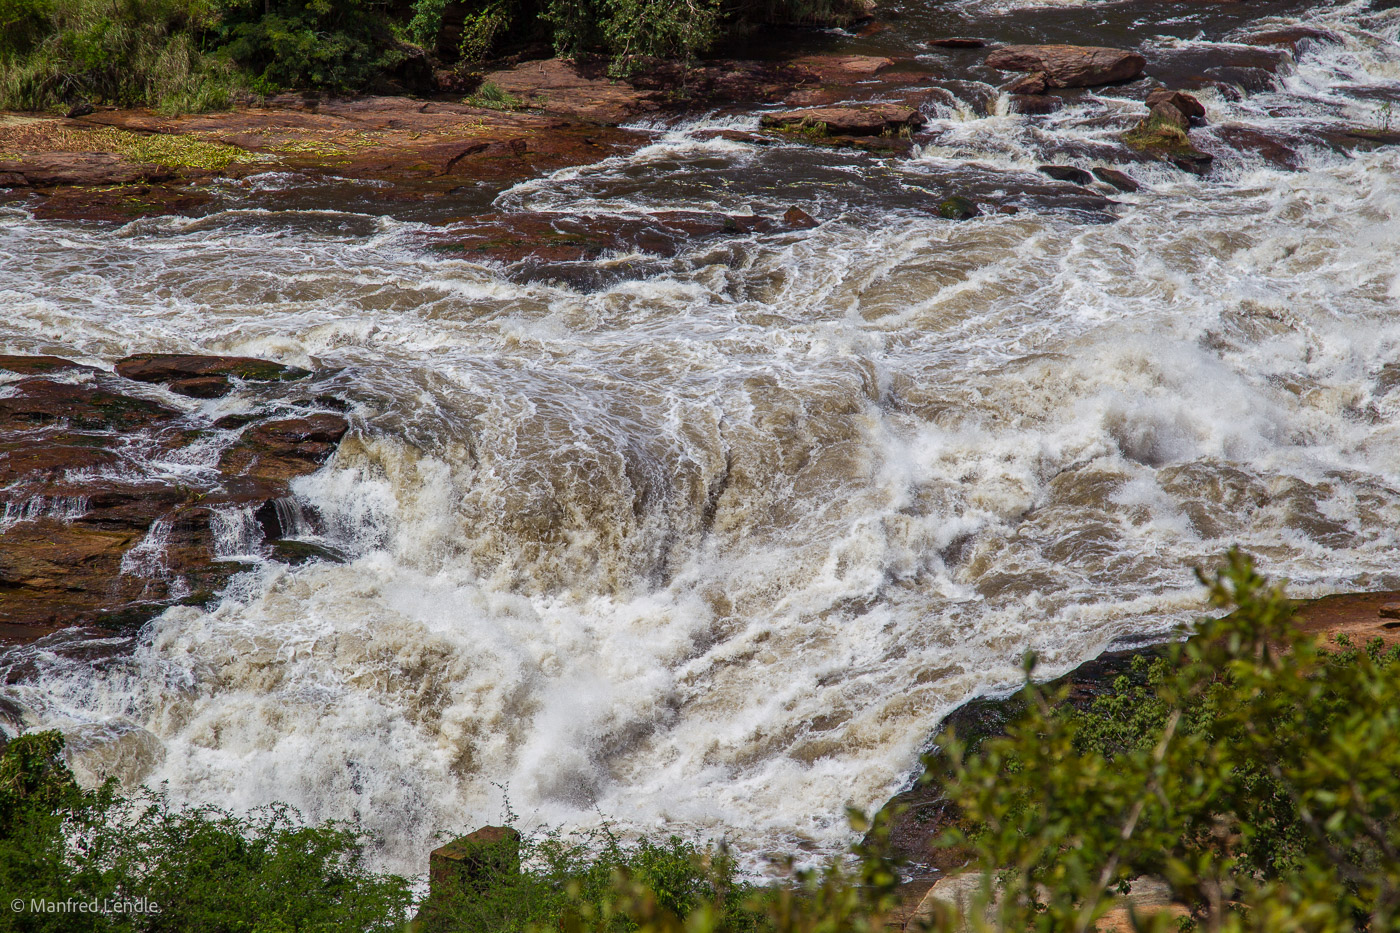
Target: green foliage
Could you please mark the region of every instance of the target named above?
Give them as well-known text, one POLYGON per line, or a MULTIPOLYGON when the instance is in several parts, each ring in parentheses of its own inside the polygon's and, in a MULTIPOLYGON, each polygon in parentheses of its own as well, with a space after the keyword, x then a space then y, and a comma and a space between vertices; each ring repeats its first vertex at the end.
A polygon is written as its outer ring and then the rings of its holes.
POLYGON ((611 59, 615 74, 631 73, 649 59, 664 58, 688 61, 711 47, 720 38, 722 21, 719 0, 548 0, 543 15, 552 28, 555 48, 560 54, 576 56, 599 52, 611 59))
POLYGON ((517 14, 505 0, 490 0, 479 9, 468 13, 464 18, 462 35, 459 45, 459 53, 464 62, 477 63, 484 61, 496 46, 499 39, 507 33, 517 18, 517 14))
POLYGON ((370 0, 228 0, 216 33, 222 44, 221 51, 248 74, 255 89, 265 93, 293 87, 349 91, 364 88, 376 74, 397 62, 389 43, 390 30, 382 9, 370 0))
POLYGON ((5 912, 6 929, 76 933, 87 930, 172 931, 246 931, 264 933, 299 930, 352 933, 398 931, 410 902, 404 879, 373 874, 364 866, 364 838, 355 828, 334 822, 306 826, 294 810, 278 804, 241 817, 213 808, 184 809, 172 806, 163 796, 147 792, 128 799, 117 794, 112 783, 93 793, 79 790, 62 759, 62 737, 52 732, 20 736, 0 756, 0 902, 8 907, 12 900, 141 901, 158 905, 158 912, 84 913, 5 912))
POLYGON ((471 105, 488 109, 507 110, 513 110, 524 106, 524 101, 506 91, 497 84, 488 81, 482 83, 476 93, 467 98, 465 102, 471 105))
POLYGON ((228 105, 232 82, 227 64, 202 54, 196 37, 214 21, 217 13, 208 0, 0 0, 0 19, 19 18, 24 26, 0 32, 0 107, 19 109, 44 109, 83 100, 129 105, 164 103, 166 110, 207 109, 228 105))
POLYGON ((1208 583, 1214 605, 1239 607, 1224 619, 1199 623, 1192 637, 1162 661, 1144 662, 1087 710, 1075 714, 1061 698, 1028 686, 1026 711, 1001 737, 991 738, 970 754, 954 735, 946 737, 941 779, 976 831, 949 833, 944 844, 971 844, 988 881, 997 878, 1000 900, 990 911, 1000 929, 1085 930, 1114 905, 1120 888, 1139 875, 1162 876, 1201 930, 1311 930, 1393 929, 1400 917, 1400 654, 1378 645, 1328 652, 1290 626, 1292 609, 1280 590, 1261 578, 1244 555, 1232 551, 1225 569, 1208 583))

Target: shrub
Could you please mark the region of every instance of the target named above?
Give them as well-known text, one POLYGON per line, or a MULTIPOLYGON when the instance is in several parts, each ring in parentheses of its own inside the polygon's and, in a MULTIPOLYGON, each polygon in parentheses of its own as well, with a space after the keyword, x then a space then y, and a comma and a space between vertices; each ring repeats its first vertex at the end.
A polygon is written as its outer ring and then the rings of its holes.
POLYGON ((1400 653, 1374 642, 1359 650, 1343 640, 1338 651, 1326 650, 1291 625, 1292 606, 1239 552, 1231 552, 1226 568, 1209 581, 1213 604, 1239 608, 1224 619, 1199 623, 1192 636, 1165 659, 1144 663, 1084 712, 1075 713, 1063 700, 1028 686, 1026 710, 1003 737, 988 739, 973 754, 954 736, 946 736, 941 778, 976 830, 950 833, 944 843, 971 844, 988 879, 997 873, 1003 894, 996 914, 1001 929, 1080 930, 1112 907, 1122 886, 1141 874, 1162 876, 1199 926, 1211 930, 1313 930, 1392 929, 1400 919, 1400 653))
POLYGON ((214 21, 216 12, 206 0, 0 0, 0 17, 8 15, 2 10, 25 10, 25 27, 12 35, 7 29, 0 41, 0 107, 19 109, 45 109, 82 100, 128 105, 164 103, 167 110, 204 109, 228 105, 232 81, 227 65, 202 53, 197 36, 214 21))
POLYGON ((400 929, 410 900, 404 879, 372 873, 364 865, 365 839, 355 827, 333 822, 307 826, 293 809, 277 804, 241 817, 212 807, 180 809, 158 793, 145 792, 129 798, 119 795, 111 783, 96 791, 80 790, 60 756, 64 741, 57 732, 20 735, 0 757, 0 894, 7 909, 12 900, 146 900, 159 906, 159 912, 126 914, 5 912, 14 929, 74 933, 86 930, 178 931, 268 931, 315 930, 327 933, 387 933, 400 929))

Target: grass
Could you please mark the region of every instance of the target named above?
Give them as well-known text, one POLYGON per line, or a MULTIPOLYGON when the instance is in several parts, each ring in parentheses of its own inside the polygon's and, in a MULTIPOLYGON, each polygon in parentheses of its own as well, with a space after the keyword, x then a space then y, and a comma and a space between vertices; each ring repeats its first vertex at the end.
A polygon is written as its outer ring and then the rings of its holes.
POLYGON ((487 81, 480 86, 475 94, 465 98, 464 103, 472 106, 496 110, 517 110, 526 107, 524 100, 511 94, 493 82, 487 81))
POLYGON ((246 150, 193 136, 155 133, 141 134, 110 127, 76 129, 46 121, 26 124, 3 145, 0 160, 22 160, 21 152, 109 152, 133 162, 152 163, 172 168, 192 168, 219 171, 232 164, 258 161, 264 157, 246 150))

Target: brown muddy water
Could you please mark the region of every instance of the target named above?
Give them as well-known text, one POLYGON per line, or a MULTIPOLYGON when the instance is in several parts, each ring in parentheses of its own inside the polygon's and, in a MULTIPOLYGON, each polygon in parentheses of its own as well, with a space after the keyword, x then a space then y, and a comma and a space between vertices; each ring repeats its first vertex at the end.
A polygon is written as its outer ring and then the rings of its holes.
MULTIPOLYGON (((336 369, 355 427, 333 462, 295 488, 349 562, 286 568, 253 551, 246 515, 227 516, 222 552, 256 563, 212 609, 173 608, 146 626, 131 653, 95 665, 58 635, 0 657, 27 727, 60 728, 131 783, 165 784, 173 798, 242 808, 286 800, 314 818, 357 818, 382 837, 381 866, 421 873, 434 833, 499 820, 504 789, 525 823, 671 831, 730 840, 749 856, 781 848, 831 852, 849 840, 842 805, 876 806, 902 785, 939 717, 969 697, 1015 684, 1027 648, 1058 673, 1116 641, 1151 640, 1204 608, 1191 570, 1240 542, 1303 594, 1399 586, 1400 470, 1400 153, 1303 147, 1291 173, 1218 146, 1216 171, 1204 180, 1155 163, 1131 167, 1143 190, 1104 200, 1036 176, 1035 165, 1066 151, 1084 154, 1141 114, 1140 92, 1085 93, 1052 118, 1016 117, 986 84, 990 109, 965 98, 927 105, 934 137, 908 159, 713 138, 714 128, 754 129, 757 113, 714 114, 646 125, 654 141, 637 153, 498 190, 387 209, 365 185, 265 174, 250 188, 226 184, 209 214, 112 226, 35 221, 22 206, 0 210, 0 348, 104 364, 134 352, 223 352, 336 369), (776 216, 795 203, 823 221, 817 228, 701 242, 669 258, 622 252, 576 263, 482 264, 430 249, 431 234, 484 209, 596 217, 676 209, 776 216), (1021 212, 951 223, 927 208, 950 191, 1021 205, 1021 212)), ((1211 125, 1380 126, 1400 92, 1400 12, 1364 3, 1249 7, 1267 26, 1303 21, 1341 36, 1340 44, 1311 44, 1251 95, 1201 91, 1211 125)), ((914 7, 868 38, 832 33, 803 40, 836 51, 920 56, 931 70, 968 53, 920 46, 934 33, 1140 45, 1185 61, 1244 27, 1222 6, 1126 7, 1108 28, 1098 2, 1031 7, 1000 1, 914 7)), ((173 475, 212 470, 196 456, 158 466, 173 475)))

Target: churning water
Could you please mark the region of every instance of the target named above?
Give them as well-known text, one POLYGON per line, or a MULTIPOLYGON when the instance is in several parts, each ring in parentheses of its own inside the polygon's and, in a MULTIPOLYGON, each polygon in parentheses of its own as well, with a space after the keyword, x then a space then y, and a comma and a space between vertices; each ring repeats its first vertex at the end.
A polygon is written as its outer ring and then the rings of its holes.
MULTIPOLYGON (((711 241, 665 261, 616 254, 553 277, 450 257, 423 247, 434 216, 398 218, 347 208, 343 188, 321 200, 297 178, 269 175, 210 216, 139 221, 120 228, 36 221, 20 209, 0 211, 0 346, 11 352, 54 353, 105 365, 130 352, 220 351, 339 369, 356 428, 331 464, 295 489, 349 563, 258 567, 211 609, 174 608, 150 624, 131 655, 93 666, 52 638, 6 657, 32 672, 4 689, 38 725, 63 728, 89 744, 129 742, 130 779, 167 783, 174 798, 243 808, 282 799, 317 817, 358 817, 383 836, 382 866, 420 873, 435 832, 498 820, 503 788, 526 821, 724 835, 750 853, 795 846, 827 851, 847 841, 842 804, 879 805, 906 777, 940 716, 972 695, 1015 683, 1028 647, 1059 672, 1117 640, 1157 636, 1204 608, 1191 571, 1239 541, 1303 593, 1400 586, 1400 219, 1400 154, 1303 150, 1304 170, 1287 173, 1223 150, 1208 181, 1161 167, 1133 169, 1147 184, 1102 215, 1052 206, 954 224, 929 212, 930 193, 972 185, 1014 196, 1053 147, 1109 137, 1142 104, 1090 95, 1045 123, 950 104, 930 113, 939 141, 903 163, 791 146, 759 148, 707 137, 706 128, 754 125, 756 116, 656 127, 654 144, 631 155, 536 180, 501 193, 494 208, 603 215, 679 209, 774 215, 796 202, 825 221, 819 228, 711 241)), ((1238 102, 1204 93, 1212 123, 1376 125, 1400 91, 1400 13, 1351 4, 1311 16, 1345 41, 1306 49, 1270 90, 1238 102)))

